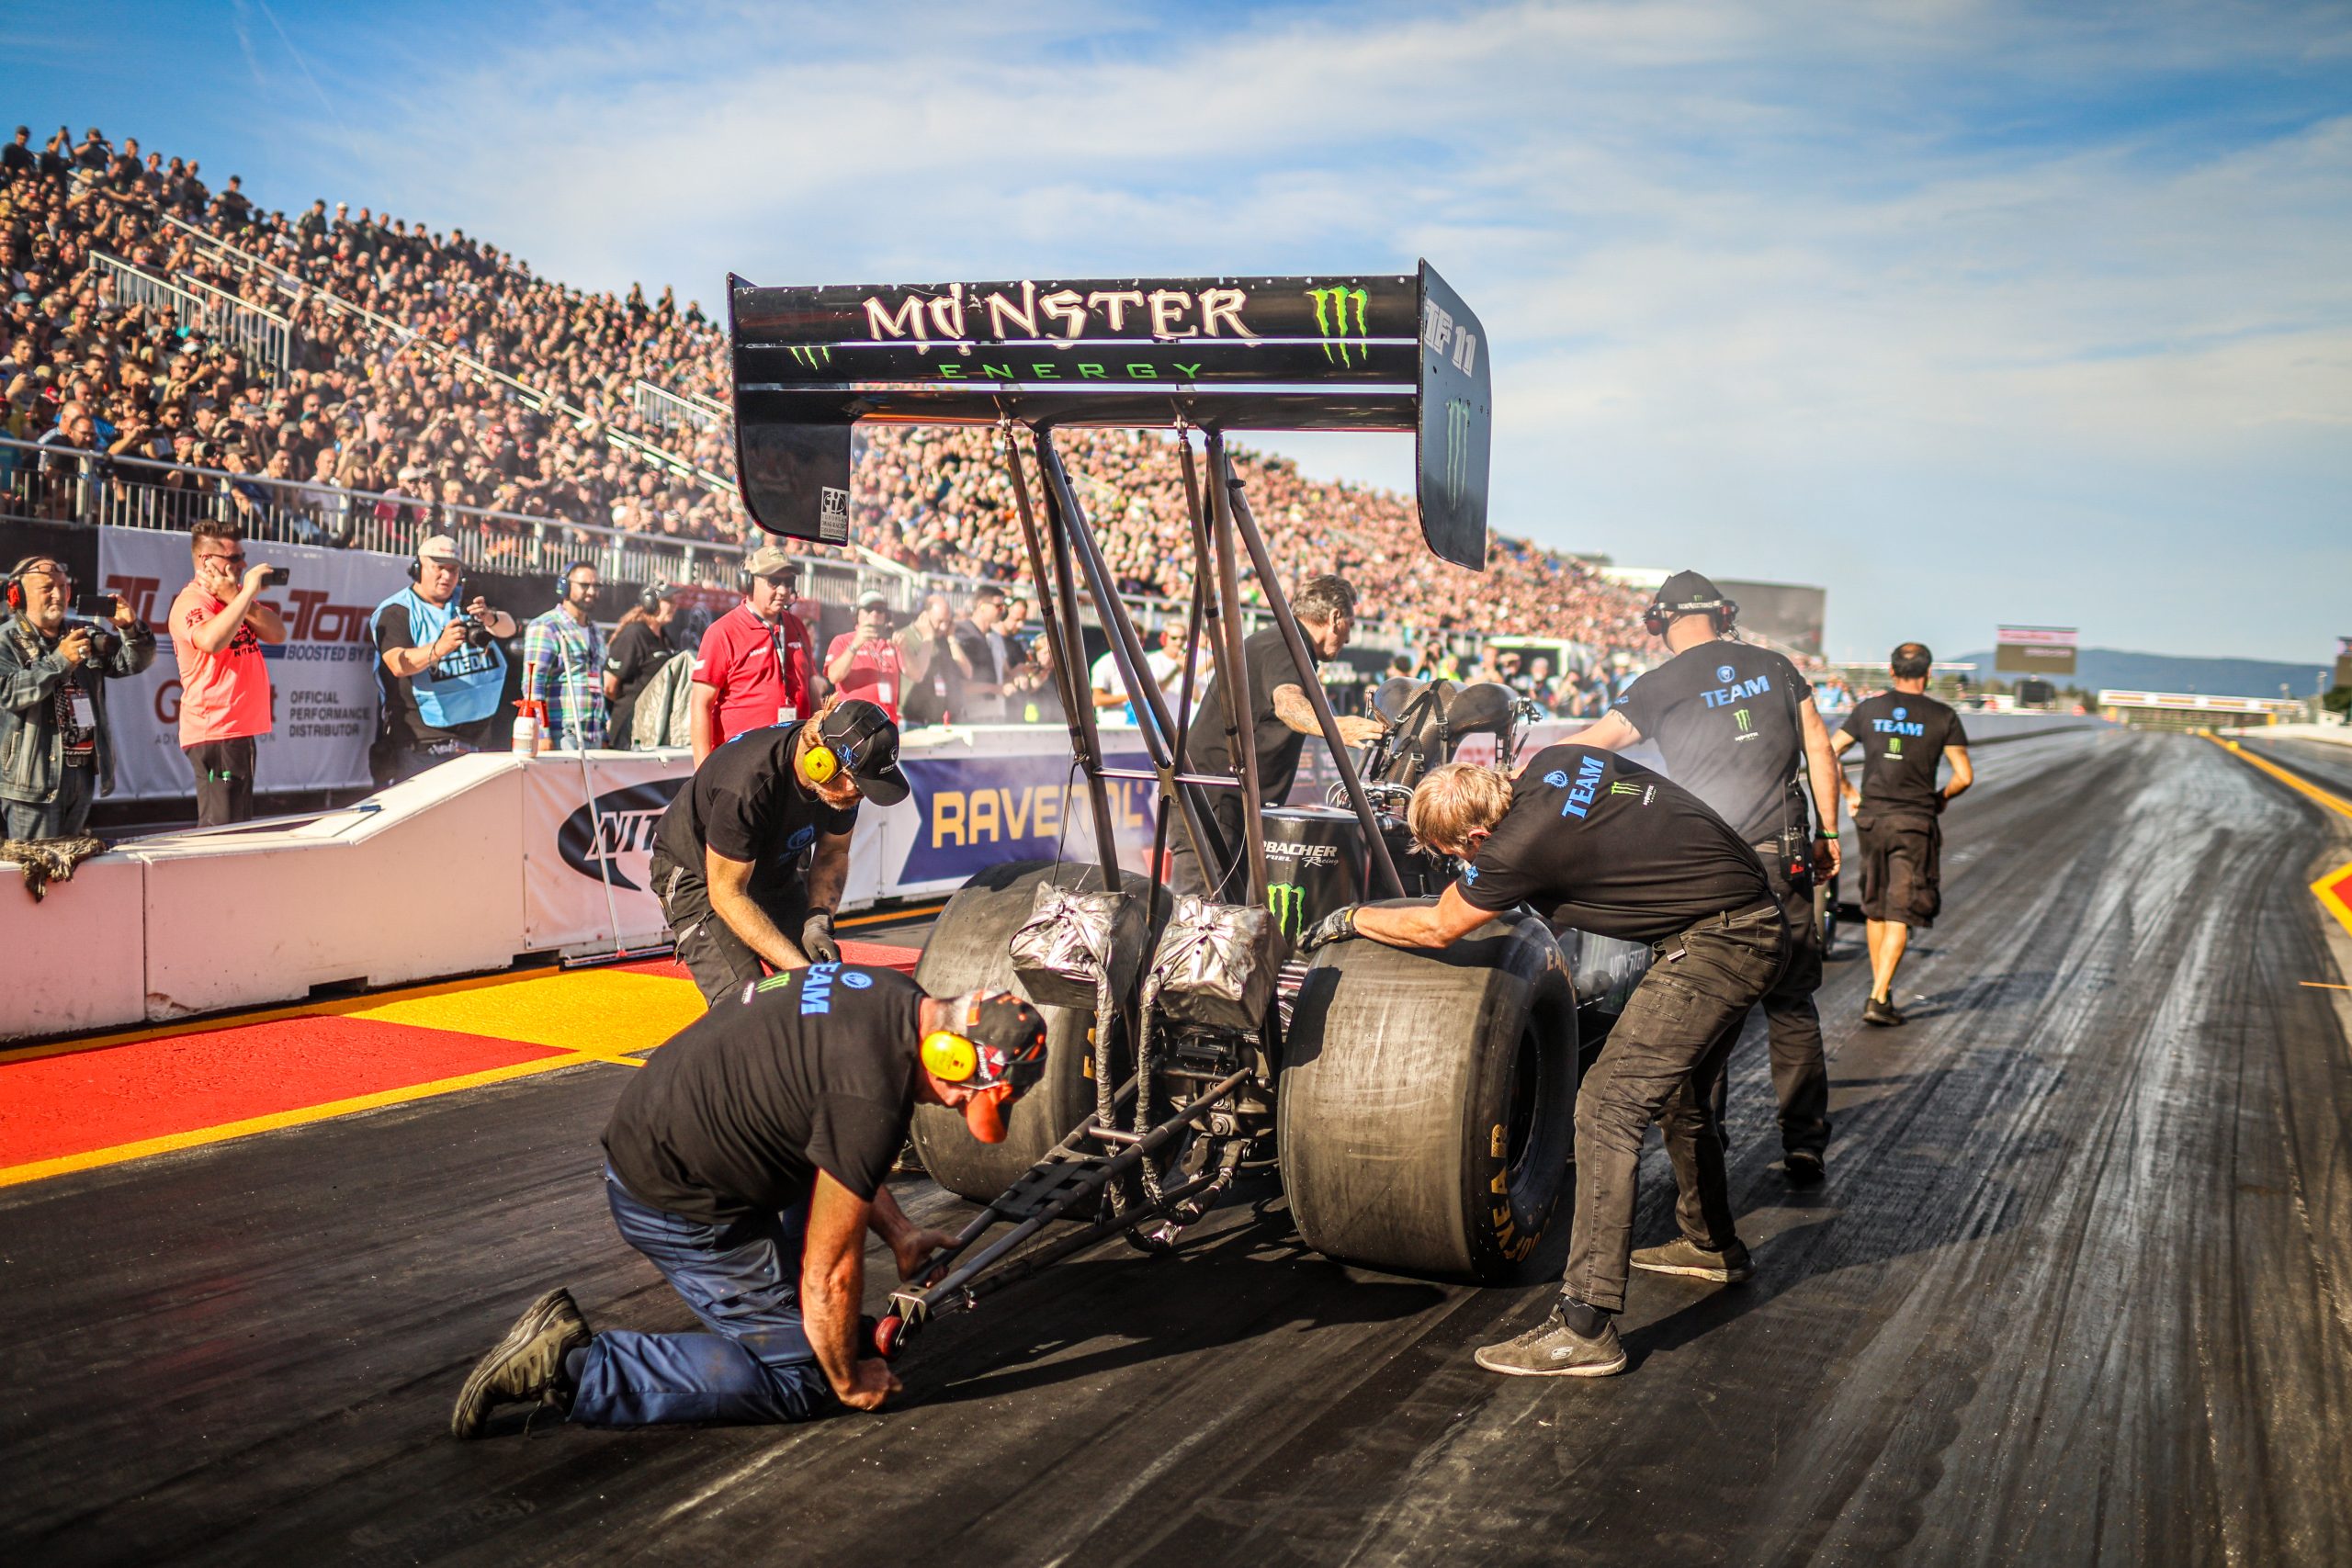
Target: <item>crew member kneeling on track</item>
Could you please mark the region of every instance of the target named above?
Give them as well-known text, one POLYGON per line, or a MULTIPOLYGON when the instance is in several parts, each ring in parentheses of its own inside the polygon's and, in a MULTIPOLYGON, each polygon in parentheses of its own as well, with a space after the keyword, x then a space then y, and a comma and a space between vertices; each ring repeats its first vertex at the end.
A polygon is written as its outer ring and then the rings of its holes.
POLYGON ((1046 1037, 1040 1014, 1012 994, 974 992, 942 1001, 894 971, 824 963, 769 979, 722 1003, 661 1048, 622 1093, 604 1135, 606 1196, 620 1235, 656 1265, 709 1333, 592 1332, 567 1289, 537 1300, 466 1379, 451 1417, 454 1437, 476 1438, 495 1404, 530 1400, 566 1408, 570 1420, 602 1426, 808 1420, 839 1405, 872 1411, 900 1388, 861 1324, 864 1239, 869 1228, 891 1248, 904 1280, 954 1237, 910 1223, 883 1184, 919 1101, 957 1108, 979 1141, 1001 1142, 1008 1105, 1042 1076, 1046 1037))
POLYGON ((1836 754, 1859 742, 1862 750, 1862 779, 1844 790, 1862 849, 1862 901, 1873 983, 1863 1010, 1864 1022, 1880 1027, 1900 1026, 1906 1021, 1893 1000, 1893 984, 1912 927, 1929 927, 1939 911, 1940 813, 1949 802, 1972 785, 1973 773, 1964 730, 1954 709, 1925 694, 1933 655, 1926 646, 1911 641, 1894 649, 1890 666, 1894 689, 1857 704, 1830 739, 1836 754), (1938 766, 1947 761, 1952 769, 1950 784, 1938 788, 1938 766))
POLYGON ((841 957, 831 925, 847 876, 850 840, 861 799, 886 807, 905 799, 909 787, 898 763, 899 729, 876 704, 855 699, 828 703, 811 720, 779 724, 741 735, 716 749, 679 793, 659 823, 650 861, 650 886, 662 906, 678 956, 711 1006, 760 980, 769 968, 784 971, 841 957))
POLYGON ((1717 1115, 1706 1091, 1751 1009, 1781 976, 1790 948, 1786 922, 1761 866, 1743 839, 1695 797, 1663 776, 1596 748, 1566 743, 1544 749, 1526 762, 1516 784, 1498 771, 1459 761, 1435 769, 1416 791, 1408 816, 1414 838, 1428 849, 1471 863, 1435 904, 1349 907, 1326 917, 1306 934, 1306 949, 1355 935, 1399 947, 1443 948, 1521 903, 1544 913, 1556 925, 1652 944, 1653 961, 1582 1084, 1576 1103, 1577 1183, 1570 1251, 1558 1307, 1536 1329, 1476 1353, 1479 1365, 1508 1375, 1602 1376, 1623 1370, 1626 1359, 1611 1320, 1623 1309, 1629 1266, 1734 1284, 1750 1278, 1753 1267, 1733 1224, 1717 1115), (1678 1190, 1679 1240, 1636 1252, 1631 1248, 1639 1149, 1650 1122, 1660 1121, 1678 1190))

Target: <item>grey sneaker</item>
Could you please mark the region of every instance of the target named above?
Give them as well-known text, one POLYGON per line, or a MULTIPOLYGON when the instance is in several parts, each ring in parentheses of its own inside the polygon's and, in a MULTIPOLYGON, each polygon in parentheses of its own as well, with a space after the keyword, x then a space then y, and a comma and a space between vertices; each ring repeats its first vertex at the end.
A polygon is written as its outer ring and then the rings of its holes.
POLYGON ((1556 1308, 1543 1323, 1510 1340, 1479 1348, 1474 1355, 1478 1366, 1509 1376, 1600 1377, 1622 1371, 1628 1360, 1612 1324, 1605 1321, 1597 1336, 1582 1337, 1567 1325, 1556 1308))
POLYGON ((560 1402, 563 1359, 571 1349, 586 1347, 594 1337, 567 1289, 557 1289, 535 1301, 469 1375, 453 1409, 450 1428, 453 1438, 478 1438, 490 1410, 497 1404, 520 1401, 560 1402))
POLYGON ((1690 1277, 1727 1284, 1741 1283, 1752 1278, 1755 1269, 1746 1247, 1735 1239, 1724 1251, 1712 1251, 1680 1235, 1671 1242, 1634 1251, 1630 1260, 1633 1267, 1649 1271, 1690 1277))

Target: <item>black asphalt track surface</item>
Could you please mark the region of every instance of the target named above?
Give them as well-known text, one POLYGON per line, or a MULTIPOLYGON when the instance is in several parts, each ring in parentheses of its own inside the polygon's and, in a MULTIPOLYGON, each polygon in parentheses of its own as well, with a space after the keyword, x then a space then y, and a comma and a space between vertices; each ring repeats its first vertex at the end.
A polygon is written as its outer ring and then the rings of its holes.
MULTIPOLYGON (((85 1562, 1499 1563, 2342 1563, 2352 1561, 2352 1068, 2346 1039, 2342 953, 2304 884, 2347 855, 2343 822, 2202 739, 2105 730, 1984 749, 1977 787, 1948 817, 1946 918, 1920 937, 1897 985, 1908 1027, 1863 1029, 1864 966, 1849 935, 1823 990, 1838 1123, 1826 1188, 1792 1192, 1779 1178, 1760 1040, 1736 1056, 1732 1190, 1759 1274, 1741 1290, 1637 1275, 1623 1325, 1633 1368, 1602 1382, 1495 1379, 1470 1363, 1472 1348, 1537 1321, 1550 1287, 1476 1291, 1345 1269, 1301 1251, 1270 1184, 1210 1218, 1175 1258, 1145 1258, 1114 1243, 935 1326, 908 1357, 903 1407, 798 1427, 598 1432, 510 1416, 471 1445, 445 1437, 448 1405, 467 1368, 536 1293, 568 1282, 598 1324, 683 1327, 686 1313, 612 1232, 598 1192, 596 1134, 629 1068, 600 1065, 19 1188, 1 1195, 0 1562, 85 1562)), ((1669 1234, 1668 1183, 1655 1148, 1645 1174, 1641 1239, 1669 1234)), ((901 1191, 919 1216, 965 1212, 918 1179, 901 1191)))

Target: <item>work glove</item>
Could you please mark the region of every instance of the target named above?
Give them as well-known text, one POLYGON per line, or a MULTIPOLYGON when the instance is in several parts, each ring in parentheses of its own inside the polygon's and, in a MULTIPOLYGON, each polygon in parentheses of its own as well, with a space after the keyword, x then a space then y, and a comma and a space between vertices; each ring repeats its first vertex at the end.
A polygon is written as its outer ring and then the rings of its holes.
POLYGON ((805 923, 799 941, 800 947, 812 963, 835 963, 841 960, 841 950, 832 933, 832 914, 829 911, 820 910, 810 915, 805 923))
POLYGON ((1299 951, 1310 953, 1330 943, 1356 936, 1355 921, 1357 906, 1350 905, 1341 908, 1322 918, 1305 932, 1298 945, 1299 951))

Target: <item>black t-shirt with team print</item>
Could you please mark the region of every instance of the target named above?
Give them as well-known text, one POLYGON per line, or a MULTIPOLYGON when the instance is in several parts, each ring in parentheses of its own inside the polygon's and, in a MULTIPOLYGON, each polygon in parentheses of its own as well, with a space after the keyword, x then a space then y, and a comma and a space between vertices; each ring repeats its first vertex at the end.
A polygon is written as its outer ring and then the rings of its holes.
POLYGON ((656 829, 656 849, 694 880, 704 877, 706 847, 727 859, 754 864, 750 886, 754 893, 796 885, 817 838, 849 832, 856 821, 857 807, 837 811, 802 786, 795 773, 791 755, 801 723, 771 726, 734 737, 713 751, 667 808, 656 829))
POLYGON ((789 1210, 808 1196, 820 1169, 861 1199, 872 1199, 903 1145, 913 1101, 922 987, 896 971, 822 963, 763 980, 722 1002, 664 1044, 622 1090, 602 1140, 612 1169, 633 1195, 659 1210, 720 1226, 748 1213, 789 1210))
POLYGON ((1932 815, 1940 811, 1945 803, 1936 783, 1944 748, 1967 744, 1959 716, 1950 706, 1923 694, 1888 692, 1859 702, 1838 727, 1860 743, 1863 759, 1860 811, 1867 815, 1894 814, 1932 815))
POLYGON ((1514 784, 1512 805, 1464 875, 1461 893, 1476 908, 1498 912, 1526 902, 1560 926, 1644 942, 1664 941, 1710 916, 1748 908, 1771 898, 1770 886, 1754 852, 1719 816, 1686 790, 1657 773, 1602 750, 1569 743, 1544 748, 1528 761, 1514 784))
POLYGON ((1801 829, 1810 821, 1799 779, 1804 762, 1801 704, 1811 695, 1810 684, 1789 660, 1767 648, 1716 639, 1693 647, 1636 678, 1616 706, 1644 737, 1657 742, 1671 778, 1727 820, 1747 844, 1777 840, 1784 829, 1801 829))

